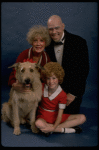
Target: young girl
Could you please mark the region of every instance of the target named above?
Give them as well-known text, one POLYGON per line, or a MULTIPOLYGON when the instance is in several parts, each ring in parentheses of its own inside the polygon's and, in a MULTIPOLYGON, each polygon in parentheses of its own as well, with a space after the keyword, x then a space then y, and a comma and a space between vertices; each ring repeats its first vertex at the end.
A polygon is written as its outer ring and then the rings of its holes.
POLYGON ((45 70, 42 70, 41 75, 41 77, 45 84, 43 84, 43 93, 41 103, 38 109, 37 118, 36 122, 35 123, 36 127, 39 128, 42 132, 47 133, 55 132, 68 133, 80 133, 81 131, 82 130, 78 127, 73 127, 76 126, 77 126, 85 122, 86 118, 85 115, 81 114, 72 115, 68 114, 63 114, 63 112, 66 106, 66 98, 67 98, 66 94, 62 89, 60 85, 63 81, 64 75, 65 75, 64 72, 63 68, 56 62, 49 62, 44 66, 45 70))

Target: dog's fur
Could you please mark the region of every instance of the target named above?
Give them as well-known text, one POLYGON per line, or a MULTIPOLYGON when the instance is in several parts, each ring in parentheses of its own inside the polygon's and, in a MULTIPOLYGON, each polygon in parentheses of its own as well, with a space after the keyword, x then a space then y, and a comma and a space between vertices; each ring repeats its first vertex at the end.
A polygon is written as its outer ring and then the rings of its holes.
POLYGON ((42 93, 42 85, 40 79, 40 74, 37 69, 35 63, 26 62, 22 63, 16 63, 12 66, 8 68, 15 67, 16 73, 16 79, 21 83, 28 89, 31 89, 31 91, 27 93, 28 92, 22 93, 20 93, 13 89, 13 86, 11 89, 10 93, 10 97, 9 101, 4 103, 2 109, 2 118, 4 122, 10 122, 13 127, 14 127, 14 131, 13 134, 18 135, 21 133, 20 128, 20 124, 22 124, 26 123, 26 119, 30 119, 30 123, 32 131, 32 132, 37 133, 38 131, 38 130, 35 126, 35 120, 36 112, 38 104, 38 103, 41 99, 42 93))

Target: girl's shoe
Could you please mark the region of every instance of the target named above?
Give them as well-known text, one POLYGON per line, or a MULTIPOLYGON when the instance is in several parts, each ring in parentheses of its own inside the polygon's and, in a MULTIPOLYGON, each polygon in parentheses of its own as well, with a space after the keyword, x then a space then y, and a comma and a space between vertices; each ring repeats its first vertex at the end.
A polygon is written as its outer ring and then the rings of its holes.
POLYGON ((42 135, 46 136, 44 137, 49 137, 50 133, 51 135, 52 133, 53 132, 45 133, 41 131, 39 133, 42 135))
POLYGON ((45 133, 45 137, 50 137, 48 136, 52 133, 50 131, 49 133, 45 133))
POLYGON ((78 126, 76 126, 71 128, 75 129, 76 132, 74 133, 78 133, 78 134, 82 132, 82 129, 78 126))

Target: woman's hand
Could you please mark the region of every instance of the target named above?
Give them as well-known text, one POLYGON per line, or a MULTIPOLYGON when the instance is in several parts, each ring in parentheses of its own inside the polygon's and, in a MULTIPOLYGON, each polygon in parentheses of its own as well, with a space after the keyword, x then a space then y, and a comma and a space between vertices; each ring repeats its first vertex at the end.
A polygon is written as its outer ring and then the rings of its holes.
POLYGON ((23 86, 23 84, 19 83, 19 81, 17 79, 15 83, 13 83, 12 88, 18 92, 22 93, 26 92, 30 92, 31 90, 28 89, 23 86))

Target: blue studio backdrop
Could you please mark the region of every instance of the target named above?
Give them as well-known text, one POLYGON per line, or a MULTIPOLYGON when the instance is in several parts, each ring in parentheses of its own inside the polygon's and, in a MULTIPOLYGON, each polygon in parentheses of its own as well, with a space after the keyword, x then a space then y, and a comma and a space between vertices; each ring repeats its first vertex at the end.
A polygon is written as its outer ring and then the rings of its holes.
POLYGON ((30 3, 20 2, 4 2, 6 3, 1 3, 1 62, 2 68, 1 72, 2 76, 2 85, 7 85, 8 81, 8 78, 11 71, 12 70, 7 67, 11 65, 16 61, 16 59, 21 52, 26 49, 30 47, 30 46, 26 40, 26 35, 30 27, 34 25, 38 25, 43 24, 41 25, 47 26, 47 21, 50 16, 54 14, 56 14, 60 16, 65 24, 65 29, 69 32, 80 36, 86 39, 88 47, 89 52, 90 70, 87 84, 92 84, 96 85, 97 83, 97 59, 98 61, 97 54, 97 46, 98 40, 97 42, 98 33, 97 29, 98 27, 98 23, 97 25, 98 19, 98 8, 97 3, 89 2, 88 3, 82 2, 56 2, 52 3, 42 2, 28 2, 30 3))
MULTIPOLYGON (((2 2, 1 5, 1 79, 2 87, 3 91, 1 95, 2 97, 2 102, 8 101, 8 94, 6 90, 8 87, 8 80, 12 69, 8 69, 8 67, 15 63, 16 59, 21 52, 26 49, 31 47, 26 40, 26 35, 29 29, 30 28, 35 25, 42 25, 47 26, 47 22, 48 18, 52 15, 59 15, 62 19, 62 20, 65 25, 65 29, 69 32, 80 36, 86 40, 87 42, 89 54, 89 58, 90 70, 88 75, 86 88, 82 103, 82 111, 87 114, 89 119, 85 125, 85 130, 87 125, 88 127, 86 133, 82 134, 80 139, 79 136, 77 142, 75 142, 76 138, 72 135, 67 135, 67 140, 70 138, 72 142, 65 142, 65 139, 60 140, 54 135, 50 142, 42 137, 46 141, 41 140, 45 145, 54 146, 59 146, 59 144, 63 146, 69 146, 69 144, 73 146, 79 143, 79 147, 80 146, 84 145, 81 143, 85 142, 85 145, 97 145, 97 123, 97 119, 93 116, 92 122, 90 122, 92 118, 89 113, 93 111, 96 113, 97 101, 98 101, 97 94, 98 70, 98 4, 95 2, 2 2), (83 139, 86 141, 81 142, 81 139, 83 139), (56 139, 55 144, 54 141, 54 136, 56 139), (90 138, 94 138, 94 140, 90 138)), ((33 143, 32 139, 29 140, 29 145, 26 141, 24 144, 21 140, 23 135, 24 142, 26 140, 24 134, 18 136, 21 142, 16 141, 17 137, 12 134, 12 129, 10 129, 3 123, 2 132, 2 144, 5 146, 13 145, 14 146, 18 145, 23 146, 36 146, 41 145, 36 143, 38 141, 40 142, 37 136, 34 135, 37 141, 33 143), (12 141, 15 139, 15 142, 12 141), (5 130, 9 131, 9 133, 5 130), (10 131, 11 130, 11 134, 10 131)), ((65 136, 64 134, 60 136, 65 136)), ((30 136, 33 138, 33 135, 30 136)))

